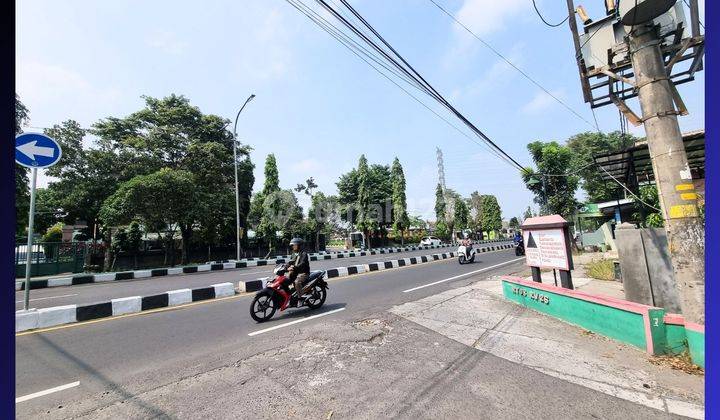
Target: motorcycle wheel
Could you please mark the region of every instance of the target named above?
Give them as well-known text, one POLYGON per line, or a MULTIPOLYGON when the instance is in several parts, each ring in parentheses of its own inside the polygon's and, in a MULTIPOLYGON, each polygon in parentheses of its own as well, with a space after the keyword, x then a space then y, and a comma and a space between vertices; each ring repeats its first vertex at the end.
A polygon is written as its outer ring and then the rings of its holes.
POLYGON ((321 307, 324 303, 326 299, 326 295, 327 293, 325 288, 320 286, 315 285, 313 289, 311 294, 307 297, 306 297, 305 301, 307 305, 310 309, 317 309, 321 307))
POLYGON ((475 254, 473 254, 469 261, 470 263, 474 263, 475 259, 475 254))
POLYGON ((257 322, 264 322, 272 318, 277 309, 276 307, 276 303, 273 299, 270 293, 258 293, 251 303, 250 312, 251 317, 257 322))
POLYGON ((517 246, 515 249, 515 254, 516 256, 520 256, 521 254, 521 252, 519 248, 517 246))
POLYGON ((458 258, 459 265, 460 263, 461 265, 465 263, 465 257, 464 255, 460 255, 458 258))

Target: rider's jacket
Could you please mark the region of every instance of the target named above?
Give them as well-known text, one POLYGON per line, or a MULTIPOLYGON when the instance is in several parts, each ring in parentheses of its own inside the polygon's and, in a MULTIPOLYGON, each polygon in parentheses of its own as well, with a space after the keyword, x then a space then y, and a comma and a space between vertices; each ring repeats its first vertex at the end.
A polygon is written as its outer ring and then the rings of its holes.
POLYGON ((293 265, 295 267, 294 274, 309 274, 310 270, 309 257, 306 251, 302 250, 291 255, 291 260, 289 261, 289 265, 293 265))

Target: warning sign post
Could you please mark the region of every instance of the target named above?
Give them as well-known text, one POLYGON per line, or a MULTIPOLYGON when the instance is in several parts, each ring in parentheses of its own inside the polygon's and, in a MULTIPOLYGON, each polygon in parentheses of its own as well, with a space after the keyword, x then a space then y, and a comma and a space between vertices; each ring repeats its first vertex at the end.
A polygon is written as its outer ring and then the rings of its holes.
POLYGON ((524 241, 527 265, 531 267, 534 281, 541 282, 541 269, 556 269, 560 271, 561 284, 563 288, 573 289, 571 273, 573 266, 570 242, 569 223, 559 215, 552 215, 525 219, 521 227, 524 241))

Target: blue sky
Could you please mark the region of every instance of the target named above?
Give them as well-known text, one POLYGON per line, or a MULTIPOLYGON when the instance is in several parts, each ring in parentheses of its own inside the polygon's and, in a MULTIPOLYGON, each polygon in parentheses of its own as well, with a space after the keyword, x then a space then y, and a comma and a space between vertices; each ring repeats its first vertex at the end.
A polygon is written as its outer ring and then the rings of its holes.
MULTIPOLYGON (((467 196, 474 190, 498 196, 505 218, 520 215, 533 200, 512 168, 456 132, 385 79, 282 0, 139 1, 25 0, 17 3, 17 92, 30 110, 31 127, 46 127, 72 117, 86 127, 103 117, 126 115, 142 107, 141 94, 160 97, 173 93, 185 95, 204 112, 232 118, 250 93, 258 95, 242 114, 238 130, 240 139, 254 148, 252 157, 256 165, 256 190, 263 185, 262 167, 266 154, 274 152, 279 162, 281 186, 288 188, 312 175, 325 193, 333 193, 338 176, 354 167, 361 152, 373 163, 389 163, 398 155, 406 171, 409 211, 433 219, 434 188, 437 182, 436 146, 444 151, 447 185, 467 196)), ((531 164, 525 145, 534 140, 564 140, 575 133, 592 129, 500 60, 426 0, 350 0, 353 5, 451 102, 522 165, 531 164)), ((582 100, 571 37, 566 25, 553 29, 542 24, 528 0, 436 0, 590 122, 593 118, 589 107, 582 100)), ((680 119, 683 131, 704 128, 704 73, 700 72, 695 82, 678 86, 691 114, 680 119)), ((602 131, 619 130, 618 112, 613 106, 595 110, 602 131)), ((537 1, 547 20, 558 21, 565 15, 564 2, 537 1)), ((600 16, 602 0, 584 1, 591 15, 600 16)), ((39 184, 46 185, 49 179, 42 177, 39 184)), ((642 128, 632 131, 643 136, 642 128)), ((639 105, 630 103, 639 114, 639 105)))

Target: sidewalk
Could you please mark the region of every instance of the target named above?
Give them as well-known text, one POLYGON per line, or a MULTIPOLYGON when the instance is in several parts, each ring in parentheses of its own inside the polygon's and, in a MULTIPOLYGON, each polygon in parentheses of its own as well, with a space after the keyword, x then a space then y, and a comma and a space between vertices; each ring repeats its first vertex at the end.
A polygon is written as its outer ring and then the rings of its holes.
MULTIPOLYGON (((391 312, 463 344, 554 377, 616 397, 672 414, 694 418, 704 418, 704 377, 692 375, 665 367, 652 364, 647 354, 633 347, 597 335, 545 315, 517 305, 503 299, 500 279, 490 279, 395 307, 391 312)), ((586 285, 595 283, 589 280, 586 285)), ((552 271, 549 278, 552 283, 552 271)))

